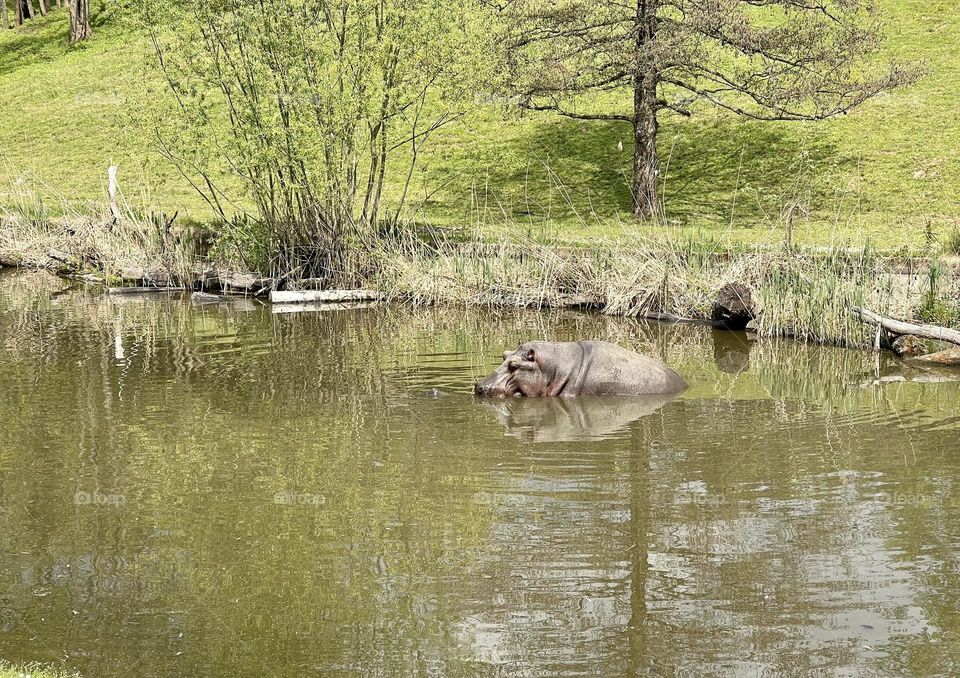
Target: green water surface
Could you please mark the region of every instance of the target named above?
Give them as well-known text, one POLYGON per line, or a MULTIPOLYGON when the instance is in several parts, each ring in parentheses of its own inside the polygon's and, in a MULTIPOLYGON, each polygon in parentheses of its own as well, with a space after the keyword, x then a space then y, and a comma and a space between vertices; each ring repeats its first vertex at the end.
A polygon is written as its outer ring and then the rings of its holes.
POLYGON ((287 314, 250 299, 199 305, 182 296, 109 296, 41 274, 0 273, 0 660, 45 662, 93 676, 367 676, 948 675, 960 672, 960 384, 857 351, 764 340, 697 327, 656 325, 586 313, 383 307, 287 314), (586 339, 610 340, 668 361, 692 386, 671 401, 617 399, 481 401, 469 393, 473 381, 493 368, 503 350, 529 339, 586 339))

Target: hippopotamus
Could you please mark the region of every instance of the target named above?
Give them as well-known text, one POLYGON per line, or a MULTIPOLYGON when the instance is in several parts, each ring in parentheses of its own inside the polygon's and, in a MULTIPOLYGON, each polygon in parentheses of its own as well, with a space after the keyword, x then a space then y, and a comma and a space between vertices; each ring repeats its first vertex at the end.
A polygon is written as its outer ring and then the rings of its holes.
POLYGON ((490 375, 476 384, 474 390, 477 395, 507 397, 606 395, 648 395, 678 393, 687 387, 682 378, 661 361, 634 352, 611 343, 600 341, 578 341, 574 342, 529 342, 522 344, 514 351, 506 351, 503 355, 503 363, 490 375))

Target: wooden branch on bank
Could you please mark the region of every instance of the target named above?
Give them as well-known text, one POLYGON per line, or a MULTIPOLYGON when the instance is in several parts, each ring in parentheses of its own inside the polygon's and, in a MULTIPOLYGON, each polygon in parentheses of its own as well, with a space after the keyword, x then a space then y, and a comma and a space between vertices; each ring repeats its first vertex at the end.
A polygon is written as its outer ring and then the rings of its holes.
POLYGON ((379 301, 382 297, 381 293, 371 290, 303 290, 299 291, 271 291, 270 298, 272 303, 336 303, 370 301, 379 301))
POLYGON ((879 327, 892 334, 904 336, 908 335, 960 345, 960 331, 929 324, 917 324, 882 316, 872 311, 858 307, 851 307, 850 311, 852 315, 862 322, 879 327))

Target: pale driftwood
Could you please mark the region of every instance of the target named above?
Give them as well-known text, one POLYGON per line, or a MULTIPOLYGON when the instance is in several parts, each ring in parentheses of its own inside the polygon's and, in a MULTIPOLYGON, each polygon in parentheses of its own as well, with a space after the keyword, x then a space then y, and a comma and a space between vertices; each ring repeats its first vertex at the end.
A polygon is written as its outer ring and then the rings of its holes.
POLYGON ((929 324, 918 324, 894 319, 880 315, 870 310, 857 307, 851 307, 850 312, 858 319, 865 323, 876 326, 896 335, 910 335, 922 338, 947 342, 960 345, 960 331, 929 324))
POLYGON ((960 348, 954 348, 908 359, 910 363, 915 363, 919 365, 925 365, 955 367, 960 367, 960 348))
POLYGON ((324 312, 350 310, 362 309, 375 307, 378 302, 370 301, 363 302, 323 303, 276 303, 271 305, 271 312, 274 314, 287 314, 324 312))
POLYGON ((372 290, 303 290, 299 291, 273 291, 270 295, 271 303, 338 303, 362 301, 376 301, 382 298, 381 292, 372 290))
POLYGON ((118 167, 114 165, 108 166, 108 203, 114 225, 119 221, 120 215, 120 211, 117 202, 118 183, 117 179, 118 167))

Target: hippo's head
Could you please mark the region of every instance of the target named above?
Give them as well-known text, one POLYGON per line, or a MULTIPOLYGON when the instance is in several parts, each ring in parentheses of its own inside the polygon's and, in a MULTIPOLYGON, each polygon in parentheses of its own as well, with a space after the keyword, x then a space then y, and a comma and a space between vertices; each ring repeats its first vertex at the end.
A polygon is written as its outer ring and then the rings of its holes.
POLYGON ((536 396, 547 395, 552 381, 552 373, 546 367, 542 356, 533 342, 520 345, 515 351, 504 351, 503 362, 491 375, 476 383, 474 391, 477 396, 509 397, 536 396))

